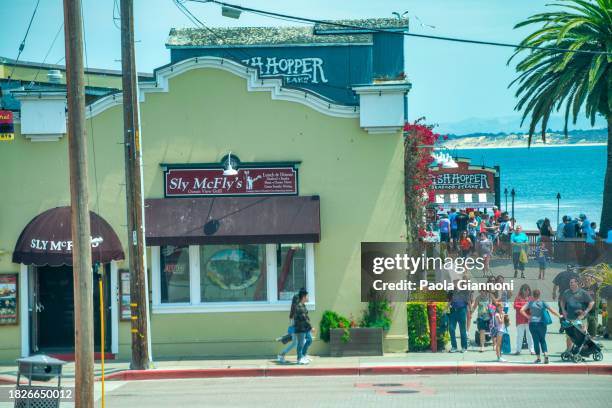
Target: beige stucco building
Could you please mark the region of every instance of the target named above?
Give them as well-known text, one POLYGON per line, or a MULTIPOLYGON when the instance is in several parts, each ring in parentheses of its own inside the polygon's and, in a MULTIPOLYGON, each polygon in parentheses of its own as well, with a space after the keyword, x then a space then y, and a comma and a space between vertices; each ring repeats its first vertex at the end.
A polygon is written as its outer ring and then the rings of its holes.
MULTIPOLYGON (((311 291, 308 307, 315 327, 325 309, 359 317, 366 305, 360 302, 360 242, 365 241, 402 241, 405 237, 403 178, 402 102, 411 85, 404 80, 355 84, 357 104, 338 103, 312 91, 286 86, 283 77, 267 77, 239 60, 205 55, 182 59, 156 70, 152 77, 141 77, 140 98, 151 332, 153 358, 196 356, 276 355, 280 345, 273 340, 287 329, 290 299, 301 286, 311 291), (230 163, 238 174, 223 175, 230 163)), ((67 246, 44 237, 33 238, 23 231, 33 219, 51 209, 70 205, 67 136, 56 123, 65 99, 59 82, 28 90, 26 69, 21 88, 15 88, 12 97, 22 104, 14 110, 15 140, 0 143, 0 161, 3 173, 0 206, 0 276, 16 276, 15 304, 16 322, 0 325, 0 361, 6 361, 36 352, 63 353, 72 350, 72 278, 70 265, 20 262, 32 251, 41 260, 54 251, 68 251, 67 246), (41 130, 28 121, 42 121, 51 116, 50 128, 41 130), (13 253, 16 247, 24 248, 25 255, 13 253)), ((116 75, 91 72, 100 95, 93 95, 87 109, 90 209, 108 223, 124 249, 127 244, 122 106, 116 75)), ((130 358, 129 302, 126 292, 127 262, 115 254, 114 259, 103 260, 107 324, 107 352, 118 358, 130 358)), ((407 350, 405 305, 395 305, 391 330, 386 334, 385 347, 389 352, 407 350)), ((315 338, 312 353, 325 353, 327 345, 315 338)), ((115 239, 102 237, 102 247, 115 239)))

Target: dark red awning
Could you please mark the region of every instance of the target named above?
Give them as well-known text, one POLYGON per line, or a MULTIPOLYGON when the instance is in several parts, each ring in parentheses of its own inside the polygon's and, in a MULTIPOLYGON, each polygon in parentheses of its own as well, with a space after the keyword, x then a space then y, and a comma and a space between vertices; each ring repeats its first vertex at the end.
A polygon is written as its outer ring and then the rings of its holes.
POLYGON ((268 197, 229 197, 149 199, 145 201, 146 238, 147 245, 184 245, 246 243, 283 243, 320 242, 320 202, 318 196, 270 196, 268 197))
MULTIPOLYGON (((49 265, 51 266, 72 265, 71 207, 58 207, 46 211, 33 218, 23 230, 16 244, 13 254, 13 262, 39 266, 49 265)), ((121 260, 125 258, 121 243, 111 226, 100 216, 90 211, 90 216, 92 243, 92 262, 107 263, 114 260, 121 260)))

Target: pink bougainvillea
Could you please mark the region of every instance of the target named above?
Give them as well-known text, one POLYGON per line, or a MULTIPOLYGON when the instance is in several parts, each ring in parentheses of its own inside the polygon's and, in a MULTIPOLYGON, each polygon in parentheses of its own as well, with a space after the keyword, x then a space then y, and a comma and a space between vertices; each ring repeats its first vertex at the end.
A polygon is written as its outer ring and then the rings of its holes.
MULTIPOLYGON (((404 127, 405 185, 406 220, 408 232, 407 241, 413 241, 426 238, 419 233, 421 229, 425 231, 424 212, 426 205, 435 201, 435 194, 431 187, 433 182, 431 166, 434 160, 432 155, 435 145, 440 138, 438 133, 433 132, 433 126, 422 124, 420 119, 413 123, 406 123, 404 127)), ((447 141, 448 136, 442 138, 447 141)))

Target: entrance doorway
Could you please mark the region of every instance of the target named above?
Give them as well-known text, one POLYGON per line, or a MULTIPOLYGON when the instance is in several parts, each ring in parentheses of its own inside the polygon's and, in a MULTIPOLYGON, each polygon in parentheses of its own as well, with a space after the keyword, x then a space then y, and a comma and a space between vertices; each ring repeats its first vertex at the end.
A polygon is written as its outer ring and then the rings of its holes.
MULTIPOLYGON (((62 266, 56 267, 45 266, 36 268, 34 275, 34 295, 35 303, 32 308, 32 339, 31 343, 32 351, 57 352, 69 352, 74 350, 74 287, 73 268, 69 266, 62 266)), ((94 274, 93 287, 93 300, 94 348, 96 352, 100 352, 100 294, 98 276, 94 274)), ((103 284, 105 335, 105 351, 110 350, 110 285, 109 281, 110 269, 106 264, 103 284)))

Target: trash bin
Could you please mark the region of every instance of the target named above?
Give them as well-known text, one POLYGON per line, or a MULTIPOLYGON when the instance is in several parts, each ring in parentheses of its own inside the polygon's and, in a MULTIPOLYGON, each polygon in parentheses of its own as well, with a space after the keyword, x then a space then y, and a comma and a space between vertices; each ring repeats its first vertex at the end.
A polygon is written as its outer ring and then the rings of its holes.
POLYGON ((16 396, 14 408, 55 408, 60 406, 60 401, 62 398, 62 389, 61 385, 62 367, 67 362, 41 354, 17 360, 18 367, 17 382, 15 396, 16 396), (41 382, 46 382, 56 379, 56 385, 44 385, 32 384, 33 381, 41 382), (28 379, 27 385, 20 382, 22 376, 28 379))

